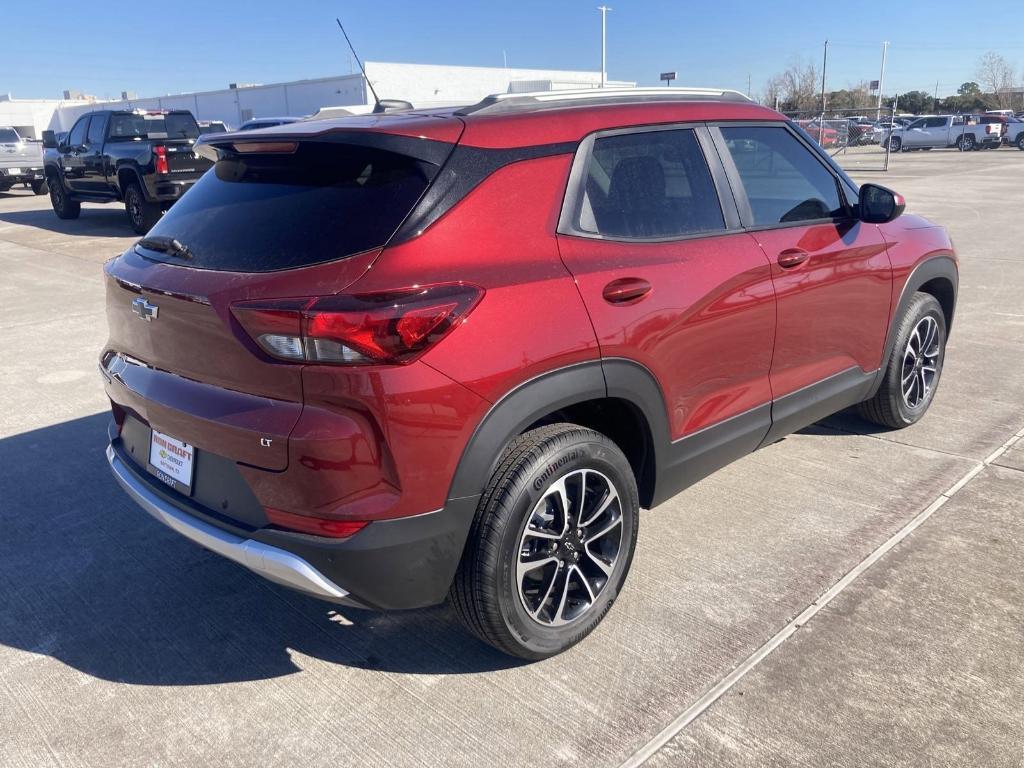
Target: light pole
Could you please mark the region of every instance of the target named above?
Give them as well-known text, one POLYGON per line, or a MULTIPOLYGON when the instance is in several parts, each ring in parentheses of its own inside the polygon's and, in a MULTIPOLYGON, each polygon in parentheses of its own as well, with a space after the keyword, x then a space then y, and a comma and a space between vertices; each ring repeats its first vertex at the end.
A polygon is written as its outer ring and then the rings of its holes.
POLYGON ((600 87, 604 89, 606 82, 606 18, 607 12, 614 9, 603 5, 598 7, 601 12, 602 19, 601 28, 601 70, 600 87))
POLYGON ((887 50, 889 43, 888 41, 883 41, 881 67, 879 82, 876 119, 880 119, 881 115, 883 92, 887 50))

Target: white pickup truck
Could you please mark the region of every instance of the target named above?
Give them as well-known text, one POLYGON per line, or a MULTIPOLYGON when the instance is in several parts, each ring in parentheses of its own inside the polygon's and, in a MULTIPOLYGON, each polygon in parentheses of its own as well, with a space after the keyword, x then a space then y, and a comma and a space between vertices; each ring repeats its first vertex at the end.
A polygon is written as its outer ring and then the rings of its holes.
POLYGON ((894 128, 889 135, 890 151, 955 147, 963 151, 978 149, 990 145, 998 148, 1002 140, 999 124, 984 125, 974 124, 963 116, 948 116, 922 116, 902 128, 894 128))
POLYGON ((1016 118, 1011 118, 1007 124, 1007 131, 1004 137, 1007 144, 1011 146, 1016 146, 1019 150, 1024 150, 1024 120, 1016 118))
POLYGON ((0 192, 6 192, 16 184, 24 184, 30 187, 35 194, 45 194, 47 190, 43 169, 42 145, 38 142, 23 139, 14 128, 0 126, 0 192))

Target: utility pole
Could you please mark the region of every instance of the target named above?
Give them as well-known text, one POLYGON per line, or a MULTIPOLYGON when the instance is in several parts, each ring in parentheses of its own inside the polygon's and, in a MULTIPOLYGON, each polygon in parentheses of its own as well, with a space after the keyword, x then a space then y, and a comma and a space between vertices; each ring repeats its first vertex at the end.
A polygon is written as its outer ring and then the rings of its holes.
POLYGON ((824 43, 823 70, 822 68, 821 103, 822 116, 826 109, 826 82, 827 62, 828 40, 826 39, 824 43))
POLYGON ((614 9, 603 5, 598 7, 601 12, 602 21, 601 24, 601 70, 600 87, 604 89, 606 81, 606 18, 607 12, 614 9))
POLYGON ((934 102, 933 109, 938 113, 938 101, 937 94, 939 86, 939 81, 937 80, 935 87, 934 98, 934 102))
POLYGON ((748 82, 747 93, 747 97, 750 98, 751 94, 751 75, 752 74, 748 73, 748 82))
POLYGON ((882 46, 882 51, 881 68, 879 80, 876 120, 877 119, 881 119, 881 113, 883 94, 884 80, 886 61, 887 49, 889 45, 889 41, 883 41, 882 46))

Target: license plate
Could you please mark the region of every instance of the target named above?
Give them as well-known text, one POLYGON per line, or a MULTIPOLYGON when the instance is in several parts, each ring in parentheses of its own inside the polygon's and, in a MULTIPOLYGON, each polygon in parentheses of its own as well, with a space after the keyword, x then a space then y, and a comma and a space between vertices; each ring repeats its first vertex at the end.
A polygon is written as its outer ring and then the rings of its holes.
POLYGON ((154 430, 152 431, 149 461, 149 469, 156 477, 177 490, 187 495, 191 493, 195 452, 194 447, 178 439, 154 430))
POLYGON ((8 175, 19 175, 23 172, 21 168, 8 168, 7 171, 8 175))

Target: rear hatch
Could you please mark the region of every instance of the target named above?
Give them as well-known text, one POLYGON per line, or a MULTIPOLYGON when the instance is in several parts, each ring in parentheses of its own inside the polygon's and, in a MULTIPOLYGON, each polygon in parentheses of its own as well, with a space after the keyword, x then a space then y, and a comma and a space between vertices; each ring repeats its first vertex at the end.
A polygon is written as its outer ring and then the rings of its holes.
POLYGON ((42 167, 42 153, 41 144, 22 140, 14 130, 9 128, 0 128, 0 168, 6 169, 17 168, 22 169, 42 167))
POLYGON ((166 165, 166 171, 160 170, 176 179, 186 180, 197 178, 214 165, 212 160, 196 154, 195 145, 200 136, 200 129, 193 115, 187 111, 173 111, 164 113, 118 113, 113 116, 108 137, 108 142, 150 141, 154 154, 162 157, 166 165))
POLYGON ((231 307, 242 302, 330 295, 340 292, 361 276, 425 191, 452 145, 436 141, 375 133, 329 132, 271 144, 266 133, 254 140, 216 138, 218 144, 203 151, 218 158, 214 170, 204 175, 138 244, 107 265, 107 310, 110 338, 102 360, 112 401, 158 430, 202 450, 265 469, 287 468, 287 437, 302 411, 302 364, 277 361, 263 353, 239 324, 231 307))

